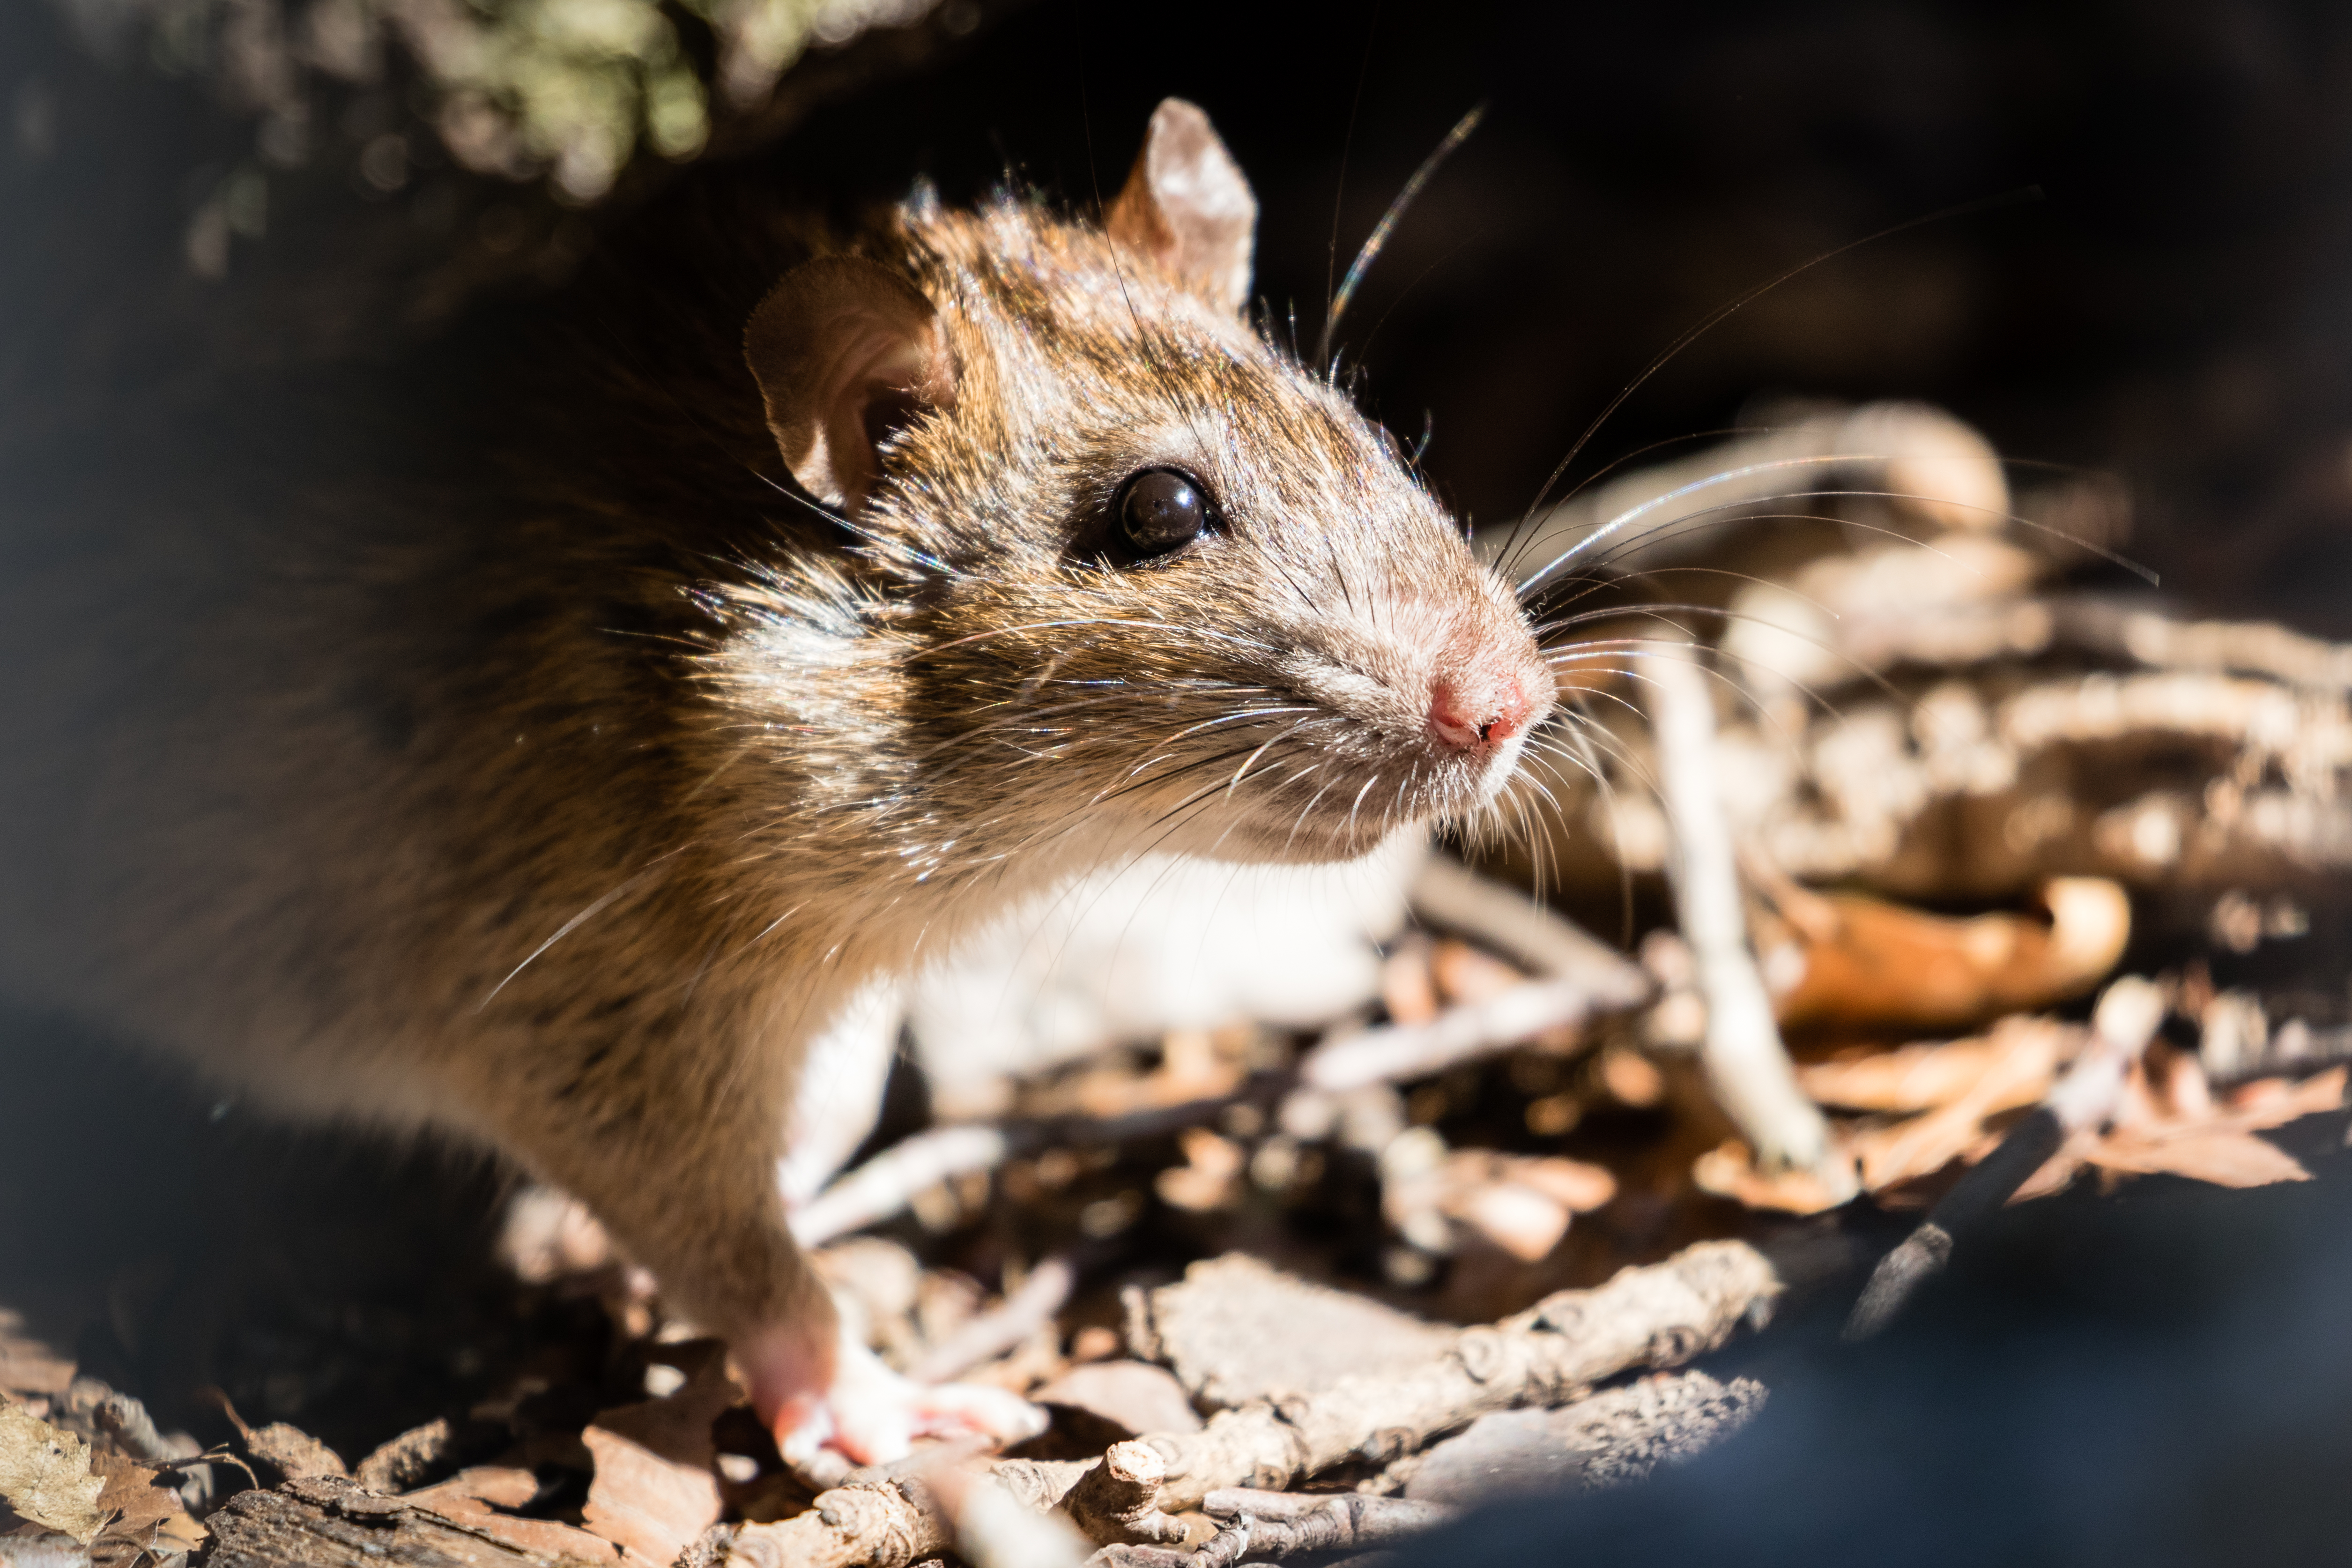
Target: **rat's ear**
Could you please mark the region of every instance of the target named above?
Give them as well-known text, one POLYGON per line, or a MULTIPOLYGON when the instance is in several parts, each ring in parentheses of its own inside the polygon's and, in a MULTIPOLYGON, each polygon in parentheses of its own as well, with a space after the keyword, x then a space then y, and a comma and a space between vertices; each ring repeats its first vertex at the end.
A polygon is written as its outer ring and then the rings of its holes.
POLYGON ((761 391, 768 426, 795 479, 817 499, 855 511, 862 506, 878 476, 877 446, 919 413, 953 407, 957 375, 935 308, 912 283, 874 261, 854 257, 828 257, 807 262, 785 275, 756 308, 745 330, 745 358, 761 391))
POLYGON ((1248 303, 1257 204, 1246 180, 1202 110, 1191 102, 1172 98, 1162 100, 1150 118, 1142 149, 1122 190, 1106 212, 1106 229, 1115 241, 1156 261, 1175 275, 1189 290, 1237 315, 1248 303))

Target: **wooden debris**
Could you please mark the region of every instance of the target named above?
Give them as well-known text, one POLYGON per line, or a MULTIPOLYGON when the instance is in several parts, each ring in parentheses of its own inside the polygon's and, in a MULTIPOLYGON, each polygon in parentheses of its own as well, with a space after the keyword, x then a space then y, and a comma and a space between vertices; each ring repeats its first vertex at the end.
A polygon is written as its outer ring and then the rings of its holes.
POLYGON ((1694 1371, 1648 1377, 1553 1410, 1516 1410, 1482 1416, 1464 1432, 1391 1468, 1389 1479, 1402 1482, 1403 1496, 1456 1507, 1506 1493, 1565 1487, 1593 1488, 1627 1484, 1645 1477, 1658 1464, 1696 1455, 1742 1428, 1763 1405, 1766 1390, 1752 1379, 1736 1378, 1727 1384, 1694 1371))
POLYGON ((342 1458, 319 1440, 289 1423, 274 1422, 246 1433, 247 1450, 291 1479, 323 1476, 343 1478, 350 1474, 342 1458))
POLYGON ((1181 1282, 1129 1297, 1129 1342, 1139 1354, 1168 1366, 1192 1398, 1204 1408, 1222 1409, 1286 1394, 1327 1391, 1351 1374, 1407 1368, 1445 1354, 1456 1331, 1423 1321, 1353 1292, 1338 1290, 1294 1278, 1247 1254, 1237 1253, 1192 1264, 1181 1282))
POLYGON ((362 1458, 353 1470, 354 1479, 370 1490, 389 1493, 404 1492, 416 1486, 448 1460, 453 1448, 453 1432, 447 1418, 436 1418, 385 1442, 362 1458))
POLYGON ((483 1524, 367 1491, 345 1479, 316 1477, 238 1493, 206 1520, 215 1537, 205 1568, 568 1568, 620 1563, 620 1550, 583 1531, 553 1525, 580 1545, 580 1551, 553 1550, 549 1543, 523 1545, 502 1540, 483 1524))
POLYGON ((1769 1262, 1745 1243, 1699 1243, 1659 1265, 1626 1269, 1596 1289, 1560 1292, 1515 1319, 1459 1332, 1443 1354, 1414 1367, 1345 1375, 1318 1393, 1279 1397, 1222 1412, 1200 1434, 1148 1437, 1168 1463, 1160 1504, 1166 1510, 1192 1506, 1216 1488, 1239 1485, 1280 1489, 1350 1457, 1387 1460, 1484 1413, 1526 1404, 1558 1404, 1595 1382, 1632 1368, 1671 1366, 1720 1342, 1750 1313, 1767 1310, 1780 1285, 1769 1262))
POLYGON ((1070 1368, 1043 1386, 1031 1391, 1030 1397, 1040 1405, 1059 1405, 1083 1410, 1131 1436, 1161 1431, 1181 1432, 1198 1430, 1202 1423, 1181 1385, 1168 1369, 1142 1362, 1124 1359, 1099 1361, 1070 1368))
POLYGON ((1831 1164, 1828 1126, 1816 1107, 1799 1091, 1748 939, 1732 834, 1719 781, 1713 694, 1691 648, 1670 641, 1654 646, 1643 666, 1660 775, 1658 785, 1673 831, 1672 882, 1682 936, 1690 949, 1707 1016, 1699 1053, 1716 1099, 1768 1170, 1813 1171, 1834 1188, 1843 1177, 1831 1164))

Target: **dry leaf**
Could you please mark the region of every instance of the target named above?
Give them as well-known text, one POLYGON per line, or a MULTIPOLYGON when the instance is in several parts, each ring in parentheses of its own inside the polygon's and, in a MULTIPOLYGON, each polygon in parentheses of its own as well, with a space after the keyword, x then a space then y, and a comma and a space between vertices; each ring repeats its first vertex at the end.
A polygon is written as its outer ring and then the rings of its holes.
POLYGON ((435 1485, 404 1495, 404 1500, 522 1551, 594 1563, 624 1562, 624 1549, 604 1537, 557 1521, 524 1518, 496 1511, 497 1508, 520 1508, 529 1504, 539 1491, 539 1481, 530 1470, 502 1467, 475 1467, 435 1485))
POLYGON ((2308 1172, 2283 1151, 2252 1134, 2307 1116, 2342 1108, 2348 1072, 2342 1065, 2299 1083, 2270 1079, 2242 1085, 2224 1105, 2212 1101, 2192 1058, 2180 1058, 2172 1062, 2165 1096, 2153 1091, 2140 1065, 2136 1063, 2124 1099, 2133 1119, 2104 1132, 2079 1132, 2011 1197, 2014 1204, 2061 1191, 2085 1163, 2126 1173, 2171 1173, 2220 1185, 2242 1187, 2309 1179, 2308 1172))
POLYGON ((1933 1111, 1890 1125, 1853 1134, 1849 1144, 1860 1162, 1864 1190, 1878 1191, 1900 1182, 1933 1173, 1970 1151, 1983 1135, 1985 1119, 2004 1110, 2036 1103, 2050 1089, 2062 1057, 2071 1054, 2080 1032, 2044 1019, 2006 1019, 1985 1042, 1982 1071, 1961 1095, 1933 1111))
POLYGON ((279 1469, 289 1479, 323 1476, 348 1478, 349 1471, 342 1458, 320 1441, 286 1422, 275 1422, 246 1433, 247 1447, 254 1455, 279 1469))
POLYGON ((100 1542, 121 1541, 140 1550, 163 1554, 191 1552, 206 1539, 209 1532, 187 1512, 176 1488, 157 1482, 158 1472, 121 1455, 99 1450, 92 1457, 92 1471, 102 1479, 103 1489, 97 1500, 98 1510, 113 1516, 101 1531, 100 1542))
POLYGON ((2255 1135, 2258 1131, 2342 1107, 2347 1072, 2340 1066, 2294 1087, 2271 1082, 2246 1085, 2226 1110, 2212 1102, 2193 1058, 2182 1058, 2173 1063, 2161 1115, 2116 1129, 2083 1151, 2082 1160, 2104 1168, 2137 1173, 2171 1173, 2223 1186, 2242 1187, 2310 1179, 2310 1173, 2293 1157, 2255 1135))
POLYGON ((1847 1110, 1916 1113, 1949 1104, 1975 1087, 2001 1048, 1989 1038, 1974 1038, 1947 1042, 1913 1044, 1892 1049, 1851 1048, 1822 1061, 1799 1065, 1796 1073, 1802 1091, 1820 1104, 1847 1110))
POLYGON ((711 1424, 740 1394, 725 1371, 723 1350, 713 1341, 672 1349, 683 1371, 688 1360, 694 1363, 686 1385, 669 1396, 601 1413, 582 1436, 596 1467, 582 1517, 589 1531, 657 1565, 669 1563, 719 1517, 722 1506, 711 1424))
POLYGON ((1851 1194, 1834 1190, 1814 1171, 1790 1170, 1769 1174, 1757 1172, 1748 1144, 1734 1138, 1699 1156, 1691 1168, 1693 1179, 1703 1191, 1737 1201, 1748 1207, 1803 1215, 1823 1212, 1848 1201, 1851 1194))
POLYGON ((86 1545, 95 1538, 105 1520, 97 1501, 106 1484, 104 1478, 90 1474, 91 1451, 88 1444, 73 1434, 49 1426, 16 1405, 0 1405, 0 1498, 23 1519, 63 1533, 86 1545))
POLYGON ((1786 931, 1759 936, 1759 948, 1792 942, 1802 956, 1802 973, 1775 1001, 1782 1026, 1929 1029, 1965 1026, 2001 1014, 2042 1007, 2090 991, 2120 957, 2129 934, 2129 902, 2119 885, 2096 879, 2057 879, 2043 886, 2049 921, 1998 913, 1960 920, 1932 916, 1860 895, 1820 895, 1786 886, 1777 895, 1786 931))
POLYGON ((2088 1163, 2108 1169, 2138 1173, 2171 1173, 2223 1186, 2244 1187, 2311 1179, 2308 1172, 2294 1159, 2253 1133, 2219 1129, 2200 1129, 2156 1139, 2120 1134, 2099 1142, 2084 1156, 2088 1163))

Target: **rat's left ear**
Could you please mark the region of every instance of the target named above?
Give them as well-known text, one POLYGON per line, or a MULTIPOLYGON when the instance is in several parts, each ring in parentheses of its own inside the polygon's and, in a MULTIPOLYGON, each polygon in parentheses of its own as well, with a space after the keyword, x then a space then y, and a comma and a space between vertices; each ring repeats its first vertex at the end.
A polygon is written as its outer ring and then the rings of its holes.
POLYGON ((768 426, 795 479, 817 499, 854 512, 861 509, 879 475, 877 447, 918 414, 953 407, 958 379, 935 307, 910 281, 870 259, 838 255, 810 261, 788 272, 755 310, 745 330, 745 358, 761 391, 768 426))
POLYGON ((1150 121, 1143 146, 1123 189, 1106 212, 1106 229, 1116 242, 1160 264, 1189 290, 1237 315, 1248 301, 1257 204, 1246 180, 1202 110, 1191 102, 1172 98, 1162 100, 1150 121))

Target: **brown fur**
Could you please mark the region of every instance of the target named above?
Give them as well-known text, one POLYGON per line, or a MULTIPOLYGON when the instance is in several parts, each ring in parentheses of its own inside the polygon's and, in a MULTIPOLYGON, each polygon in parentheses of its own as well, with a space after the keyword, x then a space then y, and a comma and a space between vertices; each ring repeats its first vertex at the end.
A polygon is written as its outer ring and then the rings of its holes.
MULTIPOLYGON (((417 473, 399 415, 275 403, 170 426, 105 469, 70 463, 8 477, 34 525, 12 533, 0 632, 8 732, 30 739, 1 769, 0 973, 19 994, 106 1019, 299 1112, 448 1131, 582 1196, 689 1312, 733 1337, 830 1312, 783 1224, 773 1172, 801 1046, 866 977, 915 965, 1024 892, 1144 848, 1271 861, 1350 858, 1407 824, 1487 810, 1518 744, 1460 755, 1429 740, 1431 681, 1521 680, 1541 714, 1552 690, 1512 597, 1345 397, 1251 332, 1200 276, 1011 196, 970 214, 911 203, 835 249, 884 267, 934 307, 956 391, 883 446, 843 548, 807 504, 753 482, 724 453, 762 414, 739 371, 709 372, 721 409, 656 438, 417 473), (1216 496, 1226 530, 1162 563, 1122 568, 1101 559, 1110 501, 1127 474, 1161 463, 1191 469, 1216 496), (241 457, 215 450, 218 421, 297 435, 241 457), (226 464, 266 478, 231 488, 190 479, 226 464)), ((561 372, 540 383, 597 398, 602 383, 561 372)))

